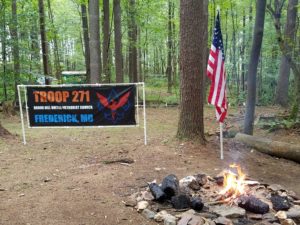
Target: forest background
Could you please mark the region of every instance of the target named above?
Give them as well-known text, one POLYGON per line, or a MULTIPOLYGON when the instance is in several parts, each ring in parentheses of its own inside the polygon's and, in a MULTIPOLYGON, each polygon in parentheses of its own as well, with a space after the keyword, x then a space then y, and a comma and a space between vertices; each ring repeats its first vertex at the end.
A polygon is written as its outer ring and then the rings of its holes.
MULTIPOLYGON (((179 87, 180 80, 179 57, 179 1, 173 0, 116 0, 112 1, 104 0, 96 7, 89 6, 93 10, 88 10, 88 2, 83 0, 37 0, 33 1, 23 0, 1 0, 0 10, 1 14, 1 43, 0 102, 17 100, 16 84, 31 84, 44 82, 44 77, 51 78, 52 83, 60 83, 93 82, 90 72, 90 57, 94 49, 89 45, 93 40, 91 19, 96 8, 100 15, 100 21, 97 35, 100 39, 98 64, 99 76, 96 81, 105 83, 146 81, 146 93, 148 103, 169 105, 178 104, 180 100, 179 87), (67 80, 62 75, 62 71, 87 71, 87 76, 80 80, 77 76, 67 80)), ((276 0, 267 2, 267 10, 264 22, 264 28, 262 48, 260 52, 256 83, 256 105, 268 105, 276 103, 284 107, 294 105, 293 111, 298 112, 299 98, 299 86, 297 80, 290 71, 290 62, 294 63, 295 72, 299 66, 298 63, 300 39, 298 28, 298 0, 276 0)), ((249 65, 255 20, 256 6, 255 1, 211 0, 208 5, 208 38, 207 49, 203 49, 208 55, 218 5, 220 7, 221 23, 226 61, 228 101, 231 106, 245 105, 247 92, 247 77, 249 65)), ((205 82, 206 90, 209 85, 209 81, 205 82)))

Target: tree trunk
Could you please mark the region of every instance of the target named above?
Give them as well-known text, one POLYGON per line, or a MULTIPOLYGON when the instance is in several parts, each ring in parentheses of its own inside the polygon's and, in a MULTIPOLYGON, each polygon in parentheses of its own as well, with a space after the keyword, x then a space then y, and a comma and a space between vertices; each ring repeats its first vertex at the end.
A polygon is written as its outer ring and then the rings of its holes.
POLYGON ((114 0, 113 3, 114 23, 115 46, 115 57, 116 77, 116 82, 118 83, 122 83, 124 82, 123 69, 123 64, 122 45, 122 39, 121 20, 121 11, 120 0, 114 0))
POLYGON ((45 25, 46 27, 45 20, 44 4, 43 0, 39 0, 38 2, 39 10, 40 32, 41 38, 42 53, 43 65, 44 75, 46 76, 50 75, 49 57, 48 50, 48 45, 45 25))
POLYGON ((263 37, 264 25, 265 12, 266 4, 266 0, 256 0, 256 18, 253 36, 253 40, 251 52, 250 60, 248 68, 248 76, 247 81, 248 89, 247 96, 246 109, 244 125, 244 134, 253 134, 253 126, 255 110, 256 94, 256 82, 257 70, 263 37))
POLYGON ((40 73, 41 69, 41 67, 40 60, 41 62, 40 53, 40 49, 38 35, 38 25, 36 21, 34 22, 33 23, 31 27, 30 36, 31 47, 30 45, 31 51, 30 55, 31 65, 30 71, 35 70, 37 69, 40 73))
POLYGON ((103 57, 103 80, 107 83, 109 83, 111 78, 110 71, 109 53, 110 45, 110 24, 109 13, 110 15, 109 6, 109 0, 103 0, 103 45, 102 49, 103 57))
POLYGON ((172 4, 171 0, 169 0, 168 3, 168 34, 167 51, 167 71, 166 69, 167 74, 168 84, 168 93, 171 93, 172 91, 172 48, 173 44, 172 29, 172 4))
POLYGON ((91 83, 99 83, 100 79, 100 42, 99 21, 99 0, 89 0, 89 18, 90 38, 89 42, 90 54, 90 63, 91 83))
POLYGON ((11 4, 12 10, 12 19, 11 32, 11 36, 13 43, 12 47, 14 70, 14 83, 15 97, 15 101, 19 100, 18 99, 17 85, 19 84, 20 80, 20 64, 19 47, 18 28, 17 9, 17 2, 16 0, 12 0, 12 6, 11 4))
POLYGON ((129 0, 129 28, 128 32, 129 36, 128 35, 129 45, 129 76, 132 80, 129 81, 131 82, 138 82, 137 66, 137 34, 136 15, 136 5, 135 0, 129 0))
POLYGON ((292 160, 300 163, 300 149, 299 145, 294 145, 287 143, 285 143, 264 138, 260 137, 247 135, 239 133, 235 136, 235 139, 252 147, 263 153, 278 157, 292 160))
MULTIPOLYGON (((275 103, 280 105, 284 107, 288 107, 288 91, 289 83, 290 67, 288 61, 284 55, 281 58, 281 62, 279 72, 279 76, 277 84, 277 89, 275 103)), ((287 20, 285 28, 285 35, 284 35, 288 42, 292 40, 295 41, 296 26, 297 12, 298 0, 289 0, 287 14, 287 20)))
POLYGON ((82 3, 81 6, 81 12, 82 26, 84 42, 84 54, 85 58, 86 74, 86 82, 90 83, 91 82, 90 71, 90 57, 89 40, 89 34, 87 12, 85 3, 82 3))
POLYGON ((202 50, 207 48, 207 41, 208 9, 208 3, 206 0, 202 1, 194 0, 180 0, 180 68, 181 80, 180 84, 181 98, 179 122, 178 126, 177 135, 179 138, 198 139, 201 143, 205 143, 203 116, 203 107, 204 81, 203 76, 206 70, 206 66, 207 52, 202 50))
POLYGON ((48 3, 49 17, 52 24, 53 31, 54 37, 53 35, 54 52, 54 62, 56 71, 55 72, 56 77, 60 82, 61 80, 61 71, 60 60, 59 56, 58 43, 57 41, 58 37, 57 30, 54 24, 54 20, 50 0, 47 0, 48 3))
POLYGON ((9 100, 8 99, 7 95, 6 78, 6 43, 6 35, 7 37, 6 30, 6 15, 5 11, 6 7, 5 0, 2 0, 2 5, 3 9, 2 16, 2 20, 3 26, 2 24, 3 29, 1 33, 2 58, 3 70, 3 93, 5 101, 9 100))
POLYGON ((245 29, 246 25, 246 21, 245 10, 243 10, 243 22, 242 39, 242 44, 240 52, 242 64, 241 67, 241 86, 243 93, 245 90, 245 64, 245 55, 246 39, 246 33, 245 29))

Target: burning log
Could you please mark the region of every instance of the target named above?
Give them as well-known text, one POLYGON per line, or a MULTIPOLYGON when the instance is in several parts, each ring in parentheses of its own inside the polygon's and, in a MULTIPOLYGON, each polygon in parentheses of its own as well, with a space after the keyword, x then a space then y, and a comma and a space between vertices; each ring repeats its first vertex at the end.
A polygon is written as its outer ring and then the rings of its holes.
POLYGON ((169 199, 173 196, 177 194, 179 189, 179 183, 178 179, 175 175, 171 174, 164 178, 162 182, 161 188, 166 195, 169 199))
POLYGON ((165 194, 162 190, 160 186, 155 183, 150 183, 149 186, 149 188, 153 196, 156 201, 162 202, 166 199, 166 195, 165 194))
POLYGON ((264 214, 268 212, 269 212, 269 206, 267 203, 263 202, 257 198, 253 196, 241 196, 239 199, 238 206, 250 212, 260 214, 264 214))
POLYGON ((298 145, 294 145, 277 141, 272 141, 272 140, 260 137, 247 135, 246 134, 238 133, 235 138, 235 139, 252 147, 253 147, 259 151, 272 156, 283 158, 295 161, 300 163, 300 146, 298 145))

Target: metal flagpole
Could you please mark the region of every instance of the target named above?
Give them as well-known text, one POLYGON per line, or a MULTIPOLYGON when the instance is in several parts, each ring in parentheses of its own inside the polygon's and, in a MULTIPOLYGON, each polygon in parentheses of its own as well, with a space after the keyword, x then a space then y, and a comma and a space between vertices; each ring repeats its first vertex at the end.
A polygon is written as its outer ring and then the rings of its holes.
POLYGON ((219 123, 220 125, 220 157, 222 161, 224 159, 223 150, 223 123, 219 123))

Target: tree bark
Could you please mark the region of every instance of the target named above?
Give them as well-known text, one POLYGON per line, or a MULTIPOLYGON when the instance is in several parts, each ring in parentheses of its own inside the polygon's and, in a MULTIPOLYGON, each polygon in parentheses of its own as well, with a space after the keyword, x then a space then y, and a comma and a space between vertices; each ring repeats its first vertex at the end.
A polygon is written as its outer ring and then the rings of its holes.
POLYGON ((88 83, 92 82, 91 81, 90 72, 90 57, 89 40, 89 33, 87 13, 86 5, 83 2, 81 5, 81 14, 82 26, 84 41, 84 51, 86 70, 86 78, 88 83))
POLYGON ((137 66, 137 34, 136 15, 136 5, 135 0, 129 0, 129 17, 128 26, 129 24, 128 30, 129 50, 129 78, 131 79, 130 82, 138 82, 137 66))
POLYGON ((46 76, 50 75, 49 56, 48 49, 48 45, 46 33, 45 15, 44 8, 44 4, 43 0, 39 0, 38 2, 39 10, 40 30, 41 42, 42 49, 42 53, 43 65, 44 75, 46 76))
POLYGON ((246 109, 244 125, 244 134, 253 134, 253 126, 255 110, 256 94, 256 84, 257 70, 259 59, 261 48, 263 38, 264 24, 265 12, 266 4, 266 0, 256 0, 256 18, 253 36, 253 40, 249 64, 248 69, 248 75, 247 82, 248 88, 246 105, 246 109))
POLYGON ((89 0, 89 18, 90 38, 89 42, 90 54, 90 61, 91 79, 91 83, 99 83, 100 79, 100 42, 99 21, 99 0, 89 0))
MULTIPOLYGON (((284 107, 288 107, 288 94, 289 82, 290 68, 289 63, 284 54, 281 58, 281 62, 279 72, 279 76, 277 84, 277 89, 275 103, 280 105, 284 107)), ((295 41, 296 26, 297 12, 298 0, 289 0, 287 14, 287 20, 285 28, 285 38, 288 42, 293 41, 295 41)))
POLYGON ((6 35, 7 37, 6 30, 6 11, 5 13, 6 5, 6 1, 4 0, 2 0, 2 24, 3 22, 2 27, 3 29, 1 33, 2 58, 3 70, 3 93, 5 101, 9 100, 8 99, 7 93, 6 78, 6 59, 7 55, 6 50, 6 35))
POLYGON ((252 147, 263 153, 278 157, 292 160, 298 162, 300 162, 300 149, 299 145, 294 145, 287 143, 285 143, 264 138, 260 137, 247 135, 239 133, 235 136, 235 139, 252 147))
POLYGON ((204 76, 206 69, 207 52, 202 50, 207 48, 207 38, 208 30, 207 32, 208 18, 208 3, 206 0, 202 1, 194 0, 180 0, 180 71, 181 77, 180 88, 181 94, 180 113, 177 134, 178 138, 197 139, 203 144, 205 141, 204 133, 203 112, 204 76))
POLYGON ((171 0, 169 0, 168 3, 168 34, 167 51, 167 68, 166 73, 167 71, 168 89, 168 93, 171 93, 172 91, 172 48, 173 44, 172 29, 172 4, 171 0))
POLYGON ((20 65, 19 46, 18 29, 17 2, 16 0, 12 0, 12 6, 11 4, 12 10, 12 24, 10 28, 11 32, 11 37, 13 42, 12 49, 13 56, 14 72, 14 83, 15 97, 15 101, 19 100, 18 99, 17 85, 19 84, 20 80, 20 65))
POLYGON ((114 23, 115 46, 115 57, 116 77, 116 82, 118 83, 122 83, 124 82, 123 69, 123 64, 122 45, 122 39, 121 20, 121 11, 120 0, 114 0, 113 3, 114 23))
POLYGON ((109 83, 111 78, 110 71, 109 53, 110 47, 110 24, 109 13, 110 15, 109 6, 109 0, 103 0, 103 45, 102 50, 103 56, 102 61, 103 59, 103 80, 107 83, 109 83))
POLYGON ((47 0, 48 5, 49 17, 52 25, 53 31, 54 37, 53 35, 54 52, 54 61, 56 72, 55 74, 57 79, 60 81, 61 81, 61 71, 60 60, 59 56, 58 43, 57 41, 58 37, 57 30, 54 24, 54 20, 51 5, 51 1, 49 0, 47 0))

